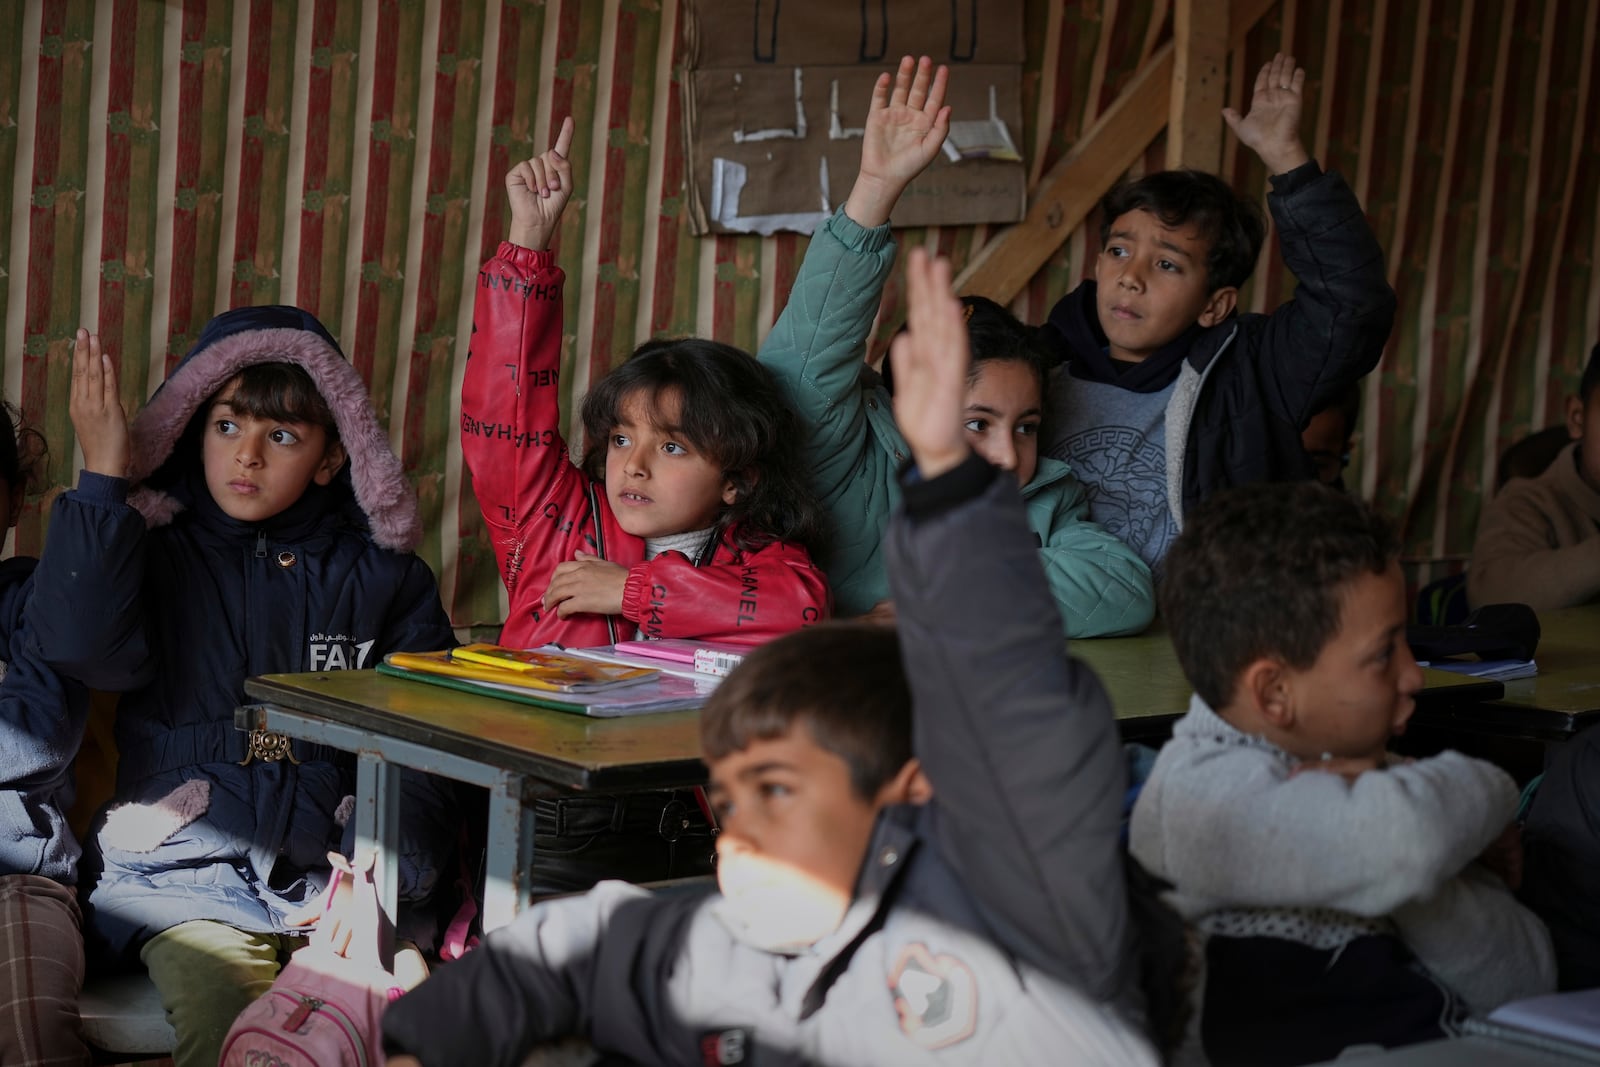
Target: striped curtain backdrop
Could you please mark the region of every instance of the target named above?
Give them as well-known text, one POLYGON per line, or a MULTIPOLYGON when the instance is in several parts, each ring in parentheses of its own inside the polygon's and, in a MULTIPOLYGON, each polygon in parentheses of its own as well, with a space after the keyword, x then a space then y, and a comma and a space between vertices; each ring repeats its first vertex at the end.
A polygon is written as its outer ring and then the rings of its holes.
MULTIPOLYGON (((68 407, 71 334, 80 323, 98 330, 118 364, 130 410, 154 389, 212 313, 241 303, 294 302, 321 316, 359 367, 421 497, 429 533, 423 549, 458 625, 501 619, 500 587, 461 462, 454 407, 467 346, 476 268, 507 228, 501 178, 512 162, 548 146, 553 116, 574 115, 577 191, 557 245, 569 276, 564 374, 567 404, 646 336, 696 334, 755 348, 784 302, 807 244, 803 236, 690 238, 683 223, 677 0, 10 0, 2 6, 12 31, 0 48, 0 172, 12 176, 0 209, 5 394, 51 444, 43 491, 30 497, 14 546, 37 553, 51 498, 76 476, 68 407)), ((1385 246, 1401 313, 1384 365, 1367 383, 1354 483, 1405 523, 1408 555, 1424 579, 1466 555, 1497 451, 1522 434, 1556 421, 1589 344, 1600 335, 1600 79, 1595 76, 1597 4, 1583 0, 1282 0, 1254 30, 1230 69, 1232 103, 1240 106, 1258 65, 1282 47, 1310 68, 1304 134, 1320 159, 1351 177, 1385 246)), ((1028 0, 1023 143, 1034 179, 1060 157, 1171 30, 1170 0, 1028 0)), ((1017 298, 1015 311, 1034 322, 1090 268, 1097 239, 1081 228, 1017 298)), ((1246 308, 1267 309, 1292 294, 1293 282, 1270 243, 1243 298, 1246 308)), ((989 237, 988 227, 912 230, 899 236, 964 263, 989 237)), ((1264 196, 1267 178, 1257 160, 1230 141, 1224 171, 1240 189, 1264 196)), ((885 293, 877 346, 904 314, 898 276, 885 293)), ((1137 170, 1159 168, 1165 146, 1157 142, 1137 170)))

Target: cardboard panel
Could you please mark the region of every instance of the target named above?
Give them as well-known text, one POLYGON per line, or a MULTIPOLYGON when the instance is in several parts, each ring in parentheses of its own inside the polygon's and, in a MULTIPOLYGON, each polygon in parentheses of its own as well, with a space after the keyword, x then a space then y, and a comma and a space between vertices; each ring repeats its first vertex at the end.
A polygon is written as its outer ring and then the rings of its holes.
POLYGON ((893 218, 901 226, 1015 222, 1024 214, 1025 173, 1016 149, 1021 127, 1021 4, 1015 0, 977 4, 894 0, 860 3, 775 4, 765 0, 689 0, 685 22, 693 62, 683 81, 691 230, 696 234, 791 230, 808 233, 848 195, 859 161, 860 137, 874 80, 903 54, 928 54, 951 65, 952 134, 947 151, 907 192, 893 218))

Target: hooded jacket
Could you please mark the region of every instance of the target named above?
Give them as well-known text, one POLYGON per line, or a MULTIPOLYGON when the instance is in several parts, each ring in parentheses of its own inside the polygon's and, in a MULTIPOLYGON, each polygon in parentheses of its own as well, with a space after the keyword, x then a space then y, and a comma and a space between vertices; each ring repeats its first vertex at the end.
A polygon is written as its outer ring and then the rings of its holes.
MULTIPOLYGON (((884 561, 884 532, 901 493, 896 475, 908 452, 894 419, 890 394, 863 361, 864 345, 897 253, 887 225, 868 230, 840 210, 823 223, 813 236, 790 297, 760 354, 807 425, 804 453, 837 531, 826 565, 841 614, 862 614, 889 595, 884 561)), ((1022 491, 1048 581, 1068 637, 1086 637, 1138 633, 1154 616, 1155 602, 1150 571, 1138 555, 1089 518, 1084 487, 1066 463, 1041 455, 1033 478, 1022 491)))
POLYGON ((551 254, 502 241, 497 256, 482 266, 474 313, 474 338, 463 385, 461 424, 463 453, 511 602, 500 642, 520 648, 555 642, 570 647, 595 646, 633 638, 694 638, 756 644, 829 616, 832 604, 825 578, 803 546, 779 541, 749 552, 737 549, 728 531, 719 529, 699 560, 671 550, 645 562, 645 542, 622 529, 601 486, 572 463, 560 434, 558 397, 564 275, 551 254), (555 568, 581 550, 628 568, 620 617, 580 613, 563 619, 541 605, 555 568))
MULTIPOLYGON (((1285 264, 1299 282, 1294 297, 1268 315, 1240 312, 1209 328, 1193 327, 1180 338, 1182 350, 1160 376, 1153 367, 1136 382, 1114 379, 1122 387, 1151 392, 1177 381, 1166 407, 1167 503, 1179 527, 1188 511, 1220 489, 1251 482, 1310 479, 1314 473, 1299 436, 1310 418, 1377 365, 1392 329, 1397 297, 1387 281, 1381 249, 1358 200, 1338 172, 1323 172, 1314 161, 1273 178, 1268 202, 1285 264)), ((1089 280, 1057 301, 1043 334, 1077 373, 1092 372, 1104 343, 1095 308, 1095 283, 1089 280)))
MULTIPOLYGON (((96 824, 89 924, 114 950, 130 949, 180 921, 205 918, 256 931, 282 931, 286 913, 327 882, 326 852, 339 847, 355 775, 351 756, 295 741, 292 760, 249 758, 249 736, 233 727, 246 677, 267 673, 372 667, 389 651, 439 649, 455 644, 430 569, 409 551, 420 533, 415 498, 367 399, 366 386, 318 321, 296 308, 261 307, 232 310, 212 320, 191 351, 132 422, 129 480, 82 473, 78 489, 58 498, 37 580, 66 592, 38 622, 46 646, 74 628, 95 635, 78 643, 130 668, 108 688, 124 689, 117 715, 118 777, 114 804, 96 824), (207 490, 200 454, 208 402, 243 366, 288 361, 305 369, 333 413, 349 461, 327 487, 312 484, 296 502, 264 522, 252 524, 229 518, 207 490), (115 530, 130 515, 132 505, 149 525, 138 550, 122 560, 106 551, 115 530)), ((407 774, 401 896, 412 900, 427 895, 453 834, 448 796, 432 780, 407 774)), ((95 669, 93 662, 61 660, 57 668, 80 679, 95 669)))

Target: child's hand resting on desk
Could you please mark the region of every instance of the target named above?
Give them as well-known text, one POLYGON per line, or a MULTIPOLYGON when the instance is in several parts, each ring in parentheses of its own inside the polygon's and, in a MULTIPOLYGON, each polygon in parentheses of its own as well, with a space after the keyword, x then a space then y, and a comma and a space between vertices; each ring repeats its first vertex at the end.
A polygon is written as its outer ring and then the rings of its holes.
POLYGON ((914 248, 909 255, 906 272, 908 314, 907 329, 893 340, 891 351, 895 381, 894 414, 922 478, 931 479, 961 464, 970 452, 963 419, 970 354, 968 336, 960 304, 951 290, 951 270, 947 259, 931 259, 922 248, 914 248))
POLYGON ((74 342, 72 378, 69 402, 69 415, 84 456, 84 469, 93 473, 116 477, 126 477, 130 453, 130 444, 127 420, 119 395, 116 372, 108 355, 102 352, 98 336, 80 327, 74 342))
POLYGON ((949 69, 941 64, 935 72, 931 58, 925 56, 916 62, 909 55, 902 58, 892 84, 889 73, 881 74, 875 84, 864 129, 859 174, 844 207, 847 217, 867 229, 884 224, 906 186, 934 160, 948 134, 951 109, 944 104, 949 69))
POLYGON ((554 608, 559 617, 565 618, 578 613, 589 613, 605 615, 620 615, 628 572, 627 568, 580 550, 574 560, 561 563, 554 569, 551 581, 543 598, 543 605, 546 610, 554 608))
POLYGON ((1240 141, 1255 152, 1273 175, 1286 173, 1309 161, 1310 157, 1299 138, 1299 128, 1305 72, 1295 64, 1293 57, 1279 53, 1261 69, 1256 77, 1249 112, 1242 116, 1233 108, 1223 108, 1223 117, 1240 141))
POLYGON ((508 239, 511 243, 534 250, 546 250, 573 191, 572 171, 568 156, 573 135, 573 122, 570 116, 563 120, 554 147, 542 154, 517 164, 506 176, 506 188, 512 216, 508 239))

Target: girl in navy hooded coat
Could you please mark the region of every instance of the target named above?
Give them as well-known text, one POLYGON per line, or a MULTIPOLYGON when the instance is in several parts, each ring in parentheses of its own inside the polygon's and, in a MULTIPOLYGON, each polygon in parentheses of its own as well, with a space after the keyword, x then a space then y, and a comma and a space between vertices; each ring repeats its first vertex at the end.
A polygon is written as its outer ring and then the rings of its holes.
MULTIPOLYGON (((296 308, 261 307, 231 310, 212 320, 188 355, 128 428, 117 395, 114 375, 96 340, 80 330, 74 360, 73 419, 86 462, 77 487, 56 504, 44 563, 62 568, 49 576, 67 593, 39 628, 94 632, 103 651, 138 663, 124 678, 116 726, 119 760, 115 799, 89 841, 89 932, 117 956, 138 956, 151 971, 177 1035, 176 1064, 213 1064, 233 1015, 267 988, 296 940, 289 936, 297 911, 327 884, 327 852, 340 846, 354 788, 354 759, 325 747, 295 742, 281 759, 281 737, 246 735, 233 726, 246 678, 263 673, 372 667, 389 651, 439 649, 455 644, 432 573, 410 550, 420 536, 415 498, 368 401, 366 385, 316 318, 296 308), (130 561, 108 558, 107 543, 132 507, 150 527, 130 561), (73 590, 110 590, 98 603, 73 590)), ((400 898, 426 898, 454 834, 449 794, 428 778, 406 775, 400 898)), ((62 663, 57 668, 73 675, 93 665, 62 663)))

